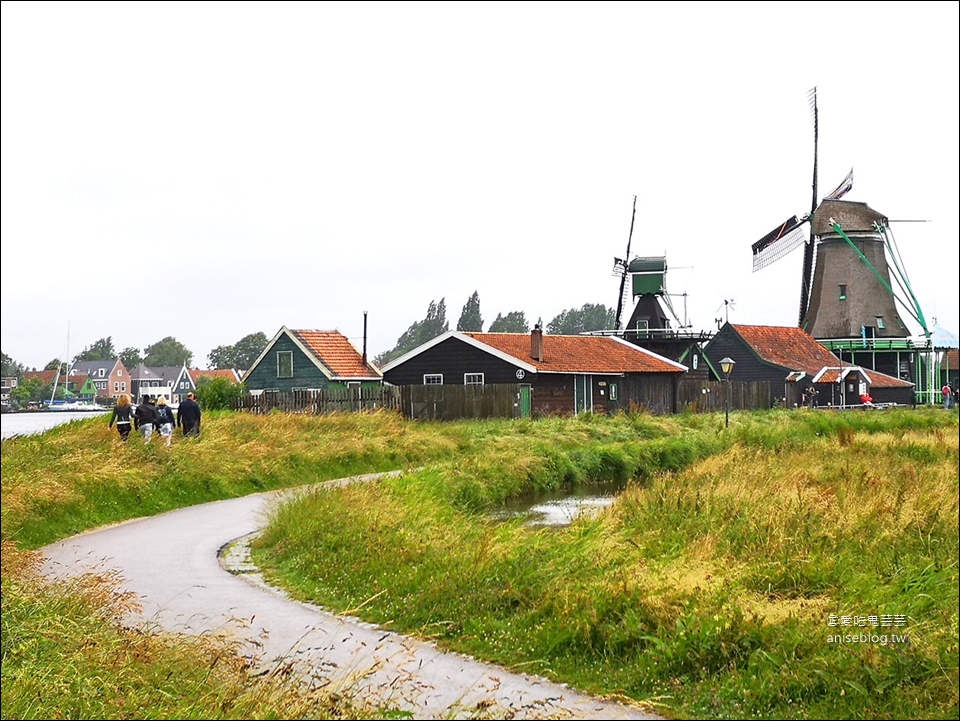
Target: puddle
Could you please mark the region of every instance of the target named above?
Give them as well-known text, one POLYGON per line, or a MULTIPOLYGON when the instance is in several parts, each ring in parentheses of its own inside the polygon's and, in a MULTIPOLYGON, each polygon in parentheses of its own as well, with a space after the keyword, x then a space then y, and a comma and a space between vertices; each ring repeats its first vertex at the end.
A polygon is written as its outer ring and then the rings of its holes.
POLYGON ((582 517, 594 517, 614 502, 618 494, 626 487, 626 483, 613 483, 581 488, 571 491, 540 495, 517 500, 491 515, 497 520, 506 520, 518 518, 524 518, 524 525, 537 526, 565 526, 582 517))

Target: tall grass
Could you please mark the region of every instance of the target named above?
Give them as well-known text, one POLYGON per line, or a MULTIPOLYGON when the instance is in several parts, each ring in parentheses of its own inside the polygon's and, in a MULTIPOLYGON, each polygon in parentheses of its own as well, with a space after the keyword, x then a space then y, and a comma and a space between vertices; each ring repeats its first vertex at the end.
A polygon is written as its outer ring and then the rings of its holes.
POLYGON ((577 440, 551 436, 551 426, 524 429, 530 438, 522 444, 509 432, 482 444, 484 449, 381 483, 310 494, 280 510, 255 550, 255 558, 301 597, 400 630, 434 638, 442 645, 523 670, 538 672, 594 692, 659 703, 669 714, 688 717, 841 718, 936 718, 957 716, 958 592, 958 438, 956 417, 932 410, 888 413, 782 412, 739 415, 729 435, 710 425, 666 435, 629 431, 631 420, 584 419, 569 425, 577 440), (516 522, 494 522, 483 512, 504 499, 558 484, 626 477, 634 479, 610 511, 597 519, 580 519, 564 530, 532 530, 516 522))

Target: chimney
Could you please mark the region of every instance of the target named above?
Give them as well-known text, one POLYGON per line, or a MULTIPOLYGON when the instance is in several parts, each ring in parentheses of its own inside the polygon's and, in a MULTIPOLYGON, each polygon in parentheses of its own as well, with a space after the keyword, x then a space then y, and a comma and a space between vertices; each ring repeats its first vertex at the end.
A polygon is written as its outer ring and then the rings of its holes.
POLYGON ((536 324, 531 332, 531 357, 535 360, 542 362, 543 360, 543 333, 540 325, 536 324))
POLYGON ((363 345, 362 360, 365 366, 367 363, 367 311, 364 311, 363 316, 364 316, 363 335, 363 345))

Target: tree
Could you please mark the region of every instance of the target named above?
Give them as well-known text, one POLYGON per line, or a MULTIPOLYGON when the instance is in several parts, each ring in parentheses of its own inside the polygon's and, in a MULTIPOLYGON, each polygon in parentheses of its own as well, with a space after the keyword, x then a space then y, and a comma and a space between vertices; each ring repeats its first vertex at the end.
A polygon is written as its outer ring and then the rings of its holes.
POLYGON ((73 359, 73 363, 88 361, 100 361, 113 360, 116 356, 112 341, 112 337, 106 337, 95 342, 92 346, 83 348, 85 349, 73 359))
POLYGON ((431 301, 429 305, 426 318, 411 325, 398 340, 393 350, 383 352, 374 358, 374 364, 381 366, 444 333, 449 330, 449 325, 446 319, 445 298, 438 303, 431 301))
POLYGON ((145 356, 143 362, 150 367, 178 366, 183 365, 189 366, 192 359, 192 353, 172 336, 169 336, 144 349, 145 356))
POLYGON ((10 394, 11 398, 15 399, 21 406, 26 406, 30 401, 37 402, 49 399, 51 390, 51 384, 45 384, 40 378, 34 377, 23 381, 18 384, 17 388, 11 390, 10 394))
POLYGON ((17 378, 21 377, 25 369, 23 365, 15 361, 5 353, 2 353, 2 370, 0 370, 0 376, 7 378, 15 377, 17 378))
POLYGON ((67 373, 67 364, 62 361, 58 358, 55 358, 47 364, 42 368, 46 371, 55 371, 58 367, 61 373, 67 373))
POLYGON ((128 370, 131 370, 142 362, 143 359, 138 348, 128 347, 119 353, 119 359, 128 370))
POLYGON ((599 304, 585 304, 582 308, 565 310, 556 316, 547 326, 547 333, 555 335, 574 335, 585 332, 612 329, 615 319, 615 308, 607 309, 605 305, 599 304))
POLYGON ((208 367, 215 369, 237 369, 246 370, 250 368, 270 341, 263 332, 257 332, 246 336, 232 346, 219 346, 213 349, 208 356, 208 367))
POLYGON ((490 325, 488 332, 509 333, 525 333, 529 332, 530 328, 523 311, 515 311, 508 313, 505 317, 498 313, 497 317, 490 325))
POLYGON ((234 401, 246 393, 245 386, 241 383, 234 383, 224 378, 217 378, 201 377, 196 389, 197 400, 205 410, 229 410, 233 408, 234 401))
POLYGON ((457 331, 482 332, 483 320, 480 313, 480 302, 478 292, 475 291, 463 307, 461 315, 457 325, 457 331))

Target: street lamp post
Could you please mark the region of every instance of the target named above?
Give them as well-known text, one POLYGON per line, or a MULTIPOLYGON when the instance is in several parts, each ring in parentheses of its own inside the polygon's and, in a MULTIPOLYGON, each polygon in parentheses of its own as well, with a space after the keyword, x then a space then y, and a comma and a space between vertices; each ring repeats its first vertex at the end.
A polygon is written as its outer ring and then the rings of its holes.
POLYGON ((725 427, 729 427, 730 393, 730 375, 736 362, 729 357, 724 357, 720 362, 721 369, 724 375, 724 379, 727 387, 726 392, 725 417, 725 427))

